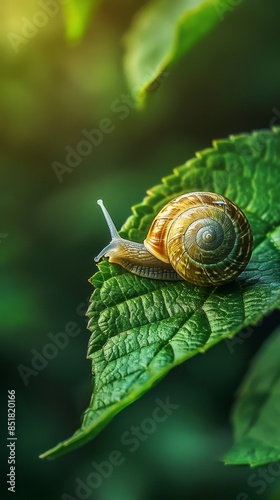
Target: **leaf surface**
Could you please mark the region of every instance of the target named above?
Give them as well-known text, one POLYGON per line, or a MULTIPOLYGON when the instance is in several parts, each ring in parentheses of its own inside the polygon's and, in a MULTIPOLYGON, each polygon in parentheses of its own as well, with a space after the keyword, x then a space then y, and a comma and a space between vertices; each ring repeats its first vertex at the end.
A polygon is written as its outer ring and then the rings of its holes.
POLYGON ((233 414, 233 422, 235 430, 235 443, 225 458, 226 464, 248 464, 252 466, 258 466, 272 462, 280 461, 280 354, 280 328, 278 328, 270 338, 266 341, 261 350, 257 355, 239 390, 238 397, 233 414))
POLYGON ((251 224, 254 238, 254 248, 251 260, 247 268, 234 282, 213 289, 200 287, 182 281, 176 282, 158 281, 133 275, 116 265, 111 265, 105 260, 99 264, 99 271, 90 279, 95 288, 88 311, 89 328, 92 333, 89 343, 88 356, 92 363, 94 379, 94 389, 90 404, 84 415, 81 427, 72 437, 42 455, 42 457, 54 457, 80 445, 94 437, 115 415, 147 391, 174 367, 191 357, 205 351, 217 343, 232 336, 248 325, 253 325, 265 315, 280 305, 280 211, 279 196, 280 174, 280 129, 276 128, 272 131, 261 131, 246 135, 233 136, 226 140, 215 141, 214 147, 198 153, 197 157, 178 168, 159 185, 151 189, 143 202, 133 208, 133 214, 124 225, 121 232, 123 236, 136 241, 143 241, 153 218, 162 206, 175 196, 188 191, 210 191, 223 194, 236 203, 246 214, 251 224))

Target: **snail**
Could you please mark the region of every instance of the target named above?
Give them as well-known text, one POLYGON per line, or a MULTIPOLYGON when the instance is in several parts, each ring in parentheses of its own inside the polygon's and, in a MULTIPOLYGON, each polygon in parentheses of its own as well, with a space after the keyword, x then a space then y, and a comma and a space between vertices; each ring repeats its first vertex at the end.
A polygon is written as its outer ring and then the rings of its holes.
POLYGON ((168 202, 159 212, 152 223, 147 236, 143 244, 124 239, 119 235, 111 218, 102 201, 97 201, 101 208, 108 225, 111 235, 111 241, 99 254, 95 259, 97 263, 102 256, 109 257, 109 262, 118 264, 127 270, 134 274, 154 279, 169 280, 185 280, 196 285, 205 286, 213 286, 225 284, 235 279, 246 267, 250 259, 253 246, 253 239, 249 223, 245 215, 240 208, 224 196, 209 192, 191 192, 180 195, 168 202))

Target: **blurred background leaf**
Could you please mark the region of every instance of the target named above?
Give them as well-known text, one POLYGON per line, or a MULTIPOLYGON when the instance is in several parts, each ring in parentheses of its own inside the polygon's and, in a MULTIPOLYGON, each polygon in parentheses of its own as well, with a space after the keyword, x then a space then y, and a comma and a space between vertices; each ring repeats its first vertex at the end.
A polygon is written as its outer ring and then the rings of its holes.
POLYGON ((280 431, 279 427, 280 413, 280 375, 279 362, 280 340, 280 328, 277 328, 271 335, 259 351, 243 381, 241 386, 238 391, 238 395, 233 414, 233 420, 235 432, 235 443, 231 450, 226 455, 225 460, 227 464, 248 464, 256 467, 271 462, 280 462, 280 431))
POLYGON ((92 14, 97 7, 101 0, 68 0, 67 3, 63 4, 63 8, 65 20, 66 31, 66 35, 68 39, 74 41, 78 41, 81 39, 85 32, 91 19, 92 14))
MULTIPOLYGON (((93 259, 108 240, 108 232, 95 201, 102 196, 119 228, 131 213, 130 207, 143 199, 146 190, 199 150, 211 146, 212 139, 280 124, 280 71, 278 62, 280 47, 279 30, 280 4, 278 0, 248 0, 242 2, 180 60, 140 113, 135 110, 136 102, 127 86, 123 68, 124 47, 123 40, 143 2, 139 0, 106 0, 95 10, 80 44, 69 44, 65 39, 63 5, 56 1, 58 8, 56 16, 40 19, 41 5, 37 0, 1 1, 0 32, 1 76, 0 81, 0 179, 1 193, 0 234, 9 234, 0 243, 1 289, 5 311, 1 325, 1 366, 6 376, 1 378, 1 430, 6 436, 6 389, 15 388, 17 396, 17 426, 19 441, 17 453, 18 495, 32 500, 40 497, 44 500, 61 498, 64 492, 75 497, 76 477, 86 478, 92 470, 91 461, 103 462, 115 448, 123 452, 126 461, 93 492, 95 500, 111 500, 128 498, 154 500, 167 496, 193 500, 209 497, 233 500, 243 491, 252 499, 270 500, 273 492, 279 493, 279 477, 267 485, 261 496, 248 482, 251 471, 242 467, 233 469, 216 460, 224 456, 231 443, 231 428, 228 420, 234 391, 238 388, 252 356, 279 323, 278 313, 271 315, 250 335, 238 337, 236 343, 222 343, 203 356, 197 357, 173 371, 147 395, 116 417, 110 425, 110 433, 101 433, 94 442, 59 460, 48 463, 38 460, 38 455, 49 446, 51 436, 54 442, 71 435, 78 425, 91 393, 91 364, 85 359, 89 337, 85 314, 92 288, 88 280, 96 270, 93 259), (168 393, 180 408, 132 453, 120 443, 121 435, 151 415, 157 398, 165 398, 168 393), (81 131, 97 129, 103 118, 110 118, 115 127, 82 161, 59 181, 52 167, 54 161, 65 163, 67 145, 75 149, 85 137, 81 131), (68 321, 74 321, 82 331, 53 359, 48 359, 45 368, 30 377, 26 387, 17 369, 20 363, 32 369, 33 349, 41 353, 50 342, 48 335, 63 332, 68 321), (11 42, 11 33, 24 37, 16 52, 11 42), (27 21, 34 24, 33 36, 26 37, 27 21)), ((2 446, 4 464, 8 458, 2 446)))
POLYGON ((126 37, 126 45, 125 68, 131 91, 136 96, 139 106, 143 104, 146 93, 156 89, 162 80, 168 75, 167 71, 169 67, 173 65, 197 42, 220 21, 219 14, 219 6, 220 0, 173 0, 151 0, 137 13, 131 28, 126 37))

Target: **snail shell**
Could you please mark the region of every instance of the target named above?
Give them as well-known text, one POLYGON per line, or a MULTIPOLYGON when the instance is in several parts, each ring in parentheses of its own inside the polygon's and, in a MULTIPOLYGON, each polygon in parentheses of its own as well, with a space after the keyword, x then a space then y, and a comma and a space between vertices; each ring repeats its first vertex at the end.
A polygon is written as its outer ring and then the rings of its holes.
POLYGON ((103 203, 99 200, 102 209, 110 229, 112 241, 94 260, 98 261, 103 255, 109 257, 109 261, 117 263, 123 267, 136 274, 156 279, 164 279, 171 280, 182 279, 194 284, 204 286, 214 286, 224 284, 233 280, 244 270, 250 259, 253 246, 252 234, 248 220, 240 208, 227 198, 218 194, 207 192, 193 192, 184 194, 173 199, 162 208, 153 221, 147 236, 143 244, 131 242, 120 237, 103 203))

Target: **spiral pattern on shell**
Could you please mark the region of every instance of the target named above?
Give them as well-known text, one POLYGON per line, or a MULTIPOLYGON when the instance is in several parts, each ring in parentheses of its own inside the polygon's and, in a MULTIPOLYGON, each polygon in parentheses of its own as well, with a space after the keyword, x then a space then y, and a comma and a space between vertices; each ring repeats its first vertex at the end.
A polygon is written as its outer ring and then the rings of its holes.
POLYGON ((196 192, 181 195, 172 200, 158 213, 151 226, 144 244, 148 251, 163 262, 170 262, 172 266, 183 279, 197 285, 206 286, 220 285, 231 281, 245 269, 251 257, 253 242, 249 223, 245 215, 240 208, 224 196, 208 192, 196 192))

